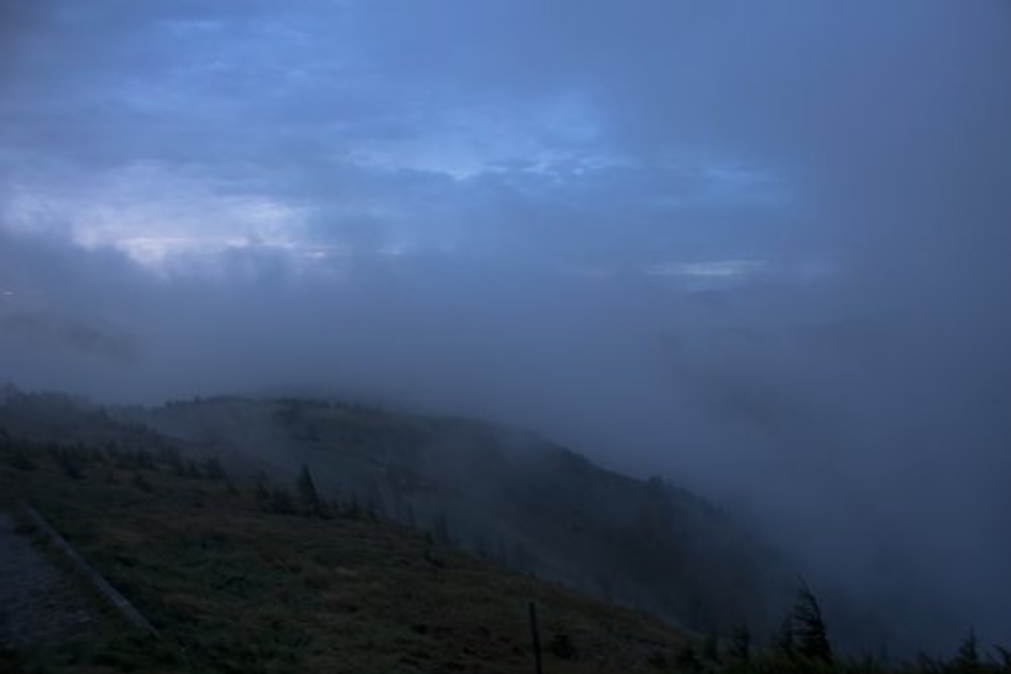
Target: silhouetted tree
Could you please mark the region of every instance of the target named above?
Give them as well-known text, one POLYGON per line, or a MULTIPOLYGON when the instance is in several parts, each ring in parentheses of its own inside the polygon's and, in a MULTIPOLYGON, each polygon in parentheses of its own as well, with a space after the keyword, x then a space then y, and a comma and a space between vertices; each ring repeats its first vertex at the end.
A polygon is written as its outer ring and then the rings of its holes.
POLYGON ((434 538, 437 542, 449 544, 453 542, 450 526, 447 516, 443 513, 439 513, 436 517, 432 525, 432 533, 434 538))
POLYGON ((35 470, 36 464, 25 451, 18 449, 13 452, 8 458, 8 462, 10 466, 16 469, 26 471, 35 470))
POLYGON ((66 476, 77 481, 84 478, 83 471, 77 459, 67 450, 53 444, 49 448, 50 454, 59 467, 66 476))
POLYGON ((227 478, 227 473, 217 457, 211 457, 205 461, 203 465, 204 473, 207 477, 213 480, 223 480, 227 478))
POLYGON ((711 628, 706 634, 702 644, 702 657, 709 662, 719 663, 720 659, 719 654, 719 638, 716 628, 711 628))
POLYGON ((317 517, 324 515, 324 505, 322 500, 319 495, 310 472, 307 465, 303 464, 297 480, 297 486, 300 499, 310 516, 317 517))
POLYGON ((791 657, 794 653, 794 640, 793 619, 793 615, 787 615, 773 636, 773 641, 772 645, 774 649, 778 654, 791 657))
POLYGON ((254 496, 258 506, 262 509, 267 509, 270 498, 270 494, 263 481, 262 480, 258 480, 255 487, 254 496))
POLYGON ((156 468, 154 458, 149 451, 141 449, 136 449, 130 457, 133 467, 148 470, 153 470, 156 468))
POLYGON ((700 672, 704 669, 695 647, 690 641, 686 641, 678 650, 676 654, 675 661, 678 671, 691 672, 700 672))
POLYGON ((359 504, 356 496, 352 494, 350 501, 346 502, 342 510, 343 516, 353 520, 360 520, 363 516, 363 509, 359 504))
POLYGON ((916 661, 917 671, 922 672, 925 674, 941 674, 945 669, 938 661, 924 653, 921 652, 918 656, 916 661))
POLYGON ((136 469, 133 473, 132 481, 135 486, 143 491, 150 493, 154 491, 153 485, 138 471, 136 469))
POLYGON ((295 509, 292 497, 288 491, 281 487, 275 487, 270 494, 270 510, 275 513, 282 514, 295 514, 295 509))
POLYGON ((577 655, 577 651, 574 643, 570 635, 564 632, 560 632, 553 635, 551 639, 547 642, 546 650, 562 660, 569 660, 574 659, 577 655))
MULTIPOLYGON (((185 475, 185 465, 180 453, 177 448, 164 448, 159 455, 159 460, 170 467, 176 475, 182 476, 185 475)), ((119 451, 110 444, 110 448, 107 448, 107 453, 112 456, 119 451)))
POLYGON ((953 663, 953 670, 959 674, 974 674, 981 671, 981 665, 978 650, 978 642, 974 631, 971 627, 960 645, 953 663))
POLYGON ((728 648, 728 654, 730 658, 737 660, 746 662, 750 660, 751 654, 751 635, 746 625, 740 625, 732 631, 728 648))
POLYGON ((802 583, 798 591, 793 616, 793 627, 797 641, 797 651, 802 655, 811 659, 826 662, 832 662, 832 652, 825 623, 823 619, 820 607, 814 595, 806 584, 802 583))
POLYGON ((1011 674, 1011 651, 1001 646, 993 646, 1000 659, 1001 667, 1001 671, 1006 673, 1011 674))

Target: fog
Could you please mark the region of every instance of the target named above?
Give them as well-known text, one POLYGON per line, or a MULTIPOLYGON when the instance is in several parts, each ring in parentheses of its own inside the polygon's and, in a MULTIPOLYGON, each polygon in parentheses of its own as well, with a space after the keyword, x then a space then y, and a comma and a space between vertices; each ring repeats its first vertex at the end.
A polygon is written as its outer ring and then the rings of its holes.
POLYGON ((906 644, 951 643, 973 624, 985 643, 1011 640, 1011 495, 1011 266, 1011 4, 999 0, 852 2, 573 2, 292 2, 30 2, 0 0, 0 378, 26 388, 79 392, 103 401, 155 403, 170 398, 291 386, 364 397, 439 413, 471 414, 532 428, 625 473, 669 475, 762 527, 797 559, 816 586, 840 588, 853 604, 883 614, 906 644))

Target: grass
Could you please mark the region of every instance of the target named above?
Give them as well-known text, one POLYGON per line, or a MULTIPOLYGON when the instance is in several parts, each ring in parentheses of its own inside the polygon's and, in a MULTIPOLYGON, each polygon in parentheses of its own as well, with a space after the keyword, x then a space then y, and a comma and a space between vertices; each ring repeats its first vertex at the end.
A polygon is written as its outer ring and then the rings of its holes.
POLYGON ((609 605, 505 569, 357 509, 334 507, 330 519, 268 512, 254 485, 209 478, 205 472, 172 470, 178 461, 88 450, 61 453, 33 443, 9 443, 0 452, 0 497, 9 504, 21 498, 30 501, 106 578, 136 605, 164 636, 160 644, 145 643, 114 623, 87 644, 65 644, 19 654, 0 654, 0 666, 45 671, 108 672, 342 672, 359 674, 401 672, 529 672, 533 670, 527 609, 531 600, 539 607, 547 673, 656 671, 674 660, 685 636, 647 615, 609 605))

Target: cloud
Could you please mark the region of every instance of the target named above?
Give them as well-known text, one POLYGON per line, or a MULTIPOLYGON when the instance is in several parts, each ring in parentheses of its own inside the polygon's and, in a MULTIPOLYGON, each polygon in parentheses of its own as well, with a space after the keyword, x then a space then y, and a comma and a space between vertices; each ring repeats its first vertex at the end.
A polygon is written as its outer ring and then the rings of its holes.
POLYGON ((9 339, 25 349, 37 349, 44 352, 53 347, 68 348, 109 360, 129 363, 135 359, 136 346, 128 336, 85 323, 69 321, 64 318, 40 313, 26 313, 8 313, 0 318, 0 333, 4 333, 5 341, 9 339))

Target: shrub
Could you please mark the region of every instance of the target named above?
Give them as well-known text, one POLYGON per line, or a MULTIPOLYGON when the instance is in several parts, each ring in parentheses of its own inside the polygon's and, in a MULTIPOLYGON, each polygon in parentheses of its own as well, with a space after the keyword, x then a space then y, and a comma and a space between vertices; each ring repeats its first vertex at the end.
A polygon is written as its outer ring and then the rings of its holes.
POLYGON ((576 657, 577 653, 574 643, 570 636, 567 633, 561 632, 552 636, 547 645, 547 651, 559 658, 565 660, 570 660, 576 657))

